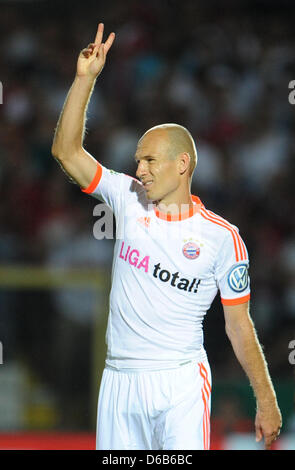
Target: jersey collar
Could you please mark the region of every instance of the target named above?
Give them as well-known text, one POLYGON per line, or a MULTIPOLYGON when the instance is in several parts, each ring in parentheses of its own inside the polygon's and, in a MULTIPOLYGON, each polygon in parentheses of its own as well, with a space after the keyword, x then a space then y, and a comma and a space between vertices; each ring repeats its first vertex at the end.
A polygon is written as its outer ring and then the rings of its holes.
POLYGON ((182 213, 177 214, 173 214, 173 215, 162 212, 155 206, 154 207, 155 215, 159 218, 166 221, 170 222, 177 221, 181 221, 189 218, 200 212, 202 204, 200 198, 194 195, 190 195, 193 202, 193 207, 189 209, 189 211, 182 213))

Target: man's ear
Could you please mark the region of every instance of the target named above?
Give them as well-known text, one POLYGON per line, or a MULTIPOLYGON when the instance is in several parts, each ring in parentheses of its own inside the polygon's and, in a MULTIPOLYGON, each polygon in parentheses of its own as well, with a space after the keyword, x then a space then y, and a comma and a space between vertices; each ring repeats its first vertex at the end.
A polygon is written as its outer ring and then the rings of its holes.
POLYGON ((183 174, 189 169, 190 165, 190 156, 188 152, 183 152, 183 153, 179 155, 179 170, 181 175, 183 174))

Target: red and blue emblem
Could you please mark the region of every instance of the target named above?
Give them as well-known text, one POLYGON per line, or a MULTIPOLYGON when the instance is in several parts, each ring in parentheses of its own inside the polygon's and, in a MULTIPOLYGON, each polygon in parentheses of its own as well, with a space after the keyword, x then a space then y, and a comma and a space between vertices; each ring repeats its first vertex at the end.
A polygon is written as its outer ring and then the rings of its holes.
POLYGON ((199 256, 200 252, 200 248, 196 243, 192 242, 187 242, 183 247, 182 251, 184 256, 189 259, 195 259, 199 256))

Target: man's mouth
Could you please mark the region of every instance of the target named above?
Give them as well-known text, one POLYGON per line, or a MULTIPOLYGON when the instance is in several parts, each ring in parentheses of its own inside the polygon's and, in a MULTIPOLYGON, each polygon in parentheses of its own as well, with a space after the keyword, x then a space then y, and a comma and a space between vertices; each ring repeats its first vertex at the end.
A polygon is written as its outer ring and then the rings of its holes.
POLYGON ((149 189, 153 182, 154 181, 146 181, 141 183, 143 184, 143 185, 145 189, 149 189))

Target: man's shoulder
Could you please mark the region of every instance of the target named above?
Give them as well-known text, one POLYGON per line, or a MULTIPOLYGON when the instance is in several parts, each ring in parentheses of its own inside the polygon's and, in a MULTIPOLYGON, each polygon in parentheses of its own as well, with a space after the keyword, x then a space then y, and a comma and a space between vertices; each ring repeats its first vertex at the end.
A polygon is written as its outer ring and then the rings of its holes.
POLYGON ((215 231, 219 233, 224 233, 224 237, 225 236, 229 233, 233 232, 238 233, 239 231, 238 227, 222 216, 208 209, 202 203, 200 213, 204 222, 214 231, 215 231))
POLYGON ((202 218, 203 226, 205 226, 206 233, 207 237, 211 238, 214 243, 220 248, 227 243, 233 243, 234 247, 238 247, 242 244, 240 235, 239 234, 239 228, 228 220, 222 216, 208 209, 202 204, 200 212, 202 218))
POLYGON ((207 225, 208 231, 217 242, 221 250, 226 249, 233 250, 237 262, 248 258, 247 250, 244 242, 239 233, 238 227, 219 215, 212 211, 207 209, 203 206, 201 209, 201 215, 203 219, 207 225))

